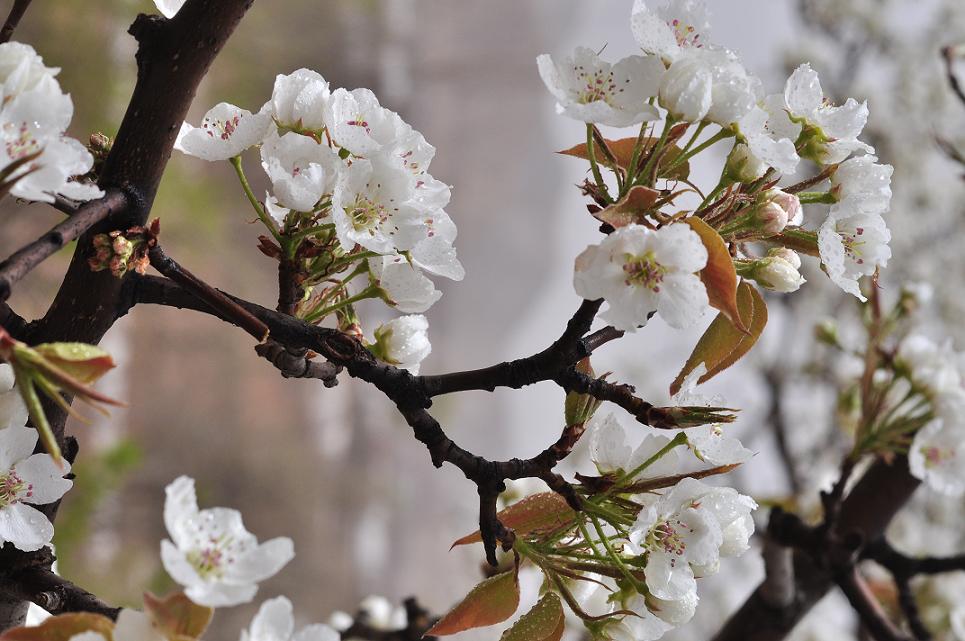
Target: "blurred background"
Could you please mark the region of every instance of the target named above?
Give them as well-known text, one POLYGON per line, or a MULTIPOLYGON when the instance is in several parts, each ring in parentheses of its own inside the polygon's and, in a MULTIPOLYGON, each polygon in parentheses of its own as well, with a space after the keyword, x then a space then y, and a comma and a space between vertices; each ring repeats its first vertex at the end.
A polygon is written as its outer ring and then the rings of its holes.
MULTIPOLYGON (((354 612, 363 596, 380 593, 396 603, 410 594, 441 614, 479 579, 482 554, 476 547, 447 551, 453 539, 476 529, 476 491, 454 467, 437 470, 385 398, 344 376, 336 389, 325 389, 316 381, 285 380, 253 352, 249 336, 207 316, 147 306, 122 318, 103 342, 119 365, 101 384, 102 390, 129 403, 129 408, 72 428, 82 444, 76 487, 66 498, 56 527, 61 572, 111 602, 136 606, 145 587, 161 593, 173 587, 159 563, 164 486, 181 473, 197 478, 201 505, 240 508, 250 530, 263 539, 286 534, 295 540, 296 561, 263 586, 255 603, 218 612, 211 641, 235 640, 263 598, 287 594, 301 622, 325 621, 334 609, 354 612)), ((216 102, 227 101, 256 111, 270 95, 275 74, 314 68, 335 86, 371 88, 438 148, 431 173, 454 187, 449 213, 460 228, 457 249, 468 274, 462 283, 437 282, 446 295, 428 312, 433 353, 422 367, 425 374, 471 368, 534 353, 556 338, 579 302, 571 286, 573 257, 598 236, 577 189, 586 165, 553 153, 583 139, 583 125, 557 116, 536 71, 537 54, 568 55, 577 44, 602 49, 615 60, 636 50, 629 30, 630 0, 552 0, 464 2, 441 0, 277 0, 256 3, 207 76, 190 113, 194 123, 216 102)), ((965 195, 962 169, 937 142, 965 149, 965 112, 950 93, 939 53, 941 46, 965 42, 965 4, 958 0, 718 0, 712 4, 712 41, 737 50, 770 93, 781 91, 789 71, 806 59, 819 71, 829 97, 867 99, 872 113, 865 137, 895 169, 891 225, 894 257, 882 281, 884 296, 894 301, 902 284, 929 281, 935 292, 922 317, 927 333, 965 338, 962 236, 965 195)), ((843 337, 860 335, 857 303, 828 282, 815 262, 806 260, 807 285, 793 297, 772 299, 770 324, 753 355, 706 387, 743 411, 733 429, 759 455, 725 481, 763 502, 780 501, 815 510, 818 490, 832 480, 847 438, 835 426, 835 380, 849 374, 848 363, 828 363, 812 339, 814 323, 832 317, 843 337)), ((210 164, 174 153, 152 214, 162 218, 167 253, 216 286, 274 308, 276 265, 254 249, 259 230, 228 163, 210 164)), ((38 3, 16 33, 62 71, 59 80, 76 104, 71 134, 84 141, 95 130, 114 136, 133 84, 135 42, 125 31, 137 13, 154 11, 150 0, 38 3)), ((548 383, 520 391, 475 392, 437 399, 432 411, 458 443, 486 457, 532 456, 558 437, 563 393, 548 383)), ((596 371, 611 370, 654 402, 666 402, 668 387, 709 318, 690 331, 672 331, 658 322, 594 357, 596 371)), ((763 570, 753 550, 739 560, 727 560, 716 580, 704 581, 696 620, 673 633, 676 639, 705 639, 757 584, 763 570)), ((906 548, 942 553, 961 551, 961 501, 920 498, 893 527, 906 548), (936 524, 925 543, 922 518, 936 524)), ((5 255, 59 221, 61 214, 39 203, 26 207, 7 200, 0 209, 0 254, 5 255)), ((25 318, 44 314, 73 248, 45 263, 17 288, 11 304, 25 318)), ((855 623, 834 597, 798 633, 799 639, 852 639, 855 623)), ((725 150, 697 160, 691 177, 711 187, 725 150)), ((254 152, 245 158, 258 194, 264 187, 254 152)), ((373 306, 362 317, 370 333, 385 313, 373 306)), ((585 442, 565 468, 585 466, 585 442)))

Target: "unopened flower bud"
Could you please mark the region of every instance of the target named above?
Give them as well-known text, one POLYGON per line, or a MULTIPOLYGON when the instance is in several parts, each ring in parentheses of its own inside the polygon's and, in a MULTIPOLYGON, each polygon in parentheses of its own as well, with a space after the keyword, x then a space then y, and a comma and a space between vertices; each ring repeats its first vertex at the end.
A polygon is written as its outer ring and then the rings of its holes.
POLYGON ((385 362, 408 370, 413 373, 417 373, 422 360, 428 356, 431 351, 431 345, 427 335, 428 323, 426 318, 422 315, 410 315, 394 319, 380 326, 375 332, 375 344, 369 347, 370 351, 377 357, 385 362))
POLYGON ((793 264, 782 258, 770 256, 760 260, 760 265, 756 271, 754 278, 761 285, 769 289, 784 293, 789 293, 798 290, 805 280, 793 264))
POLYGON ((770 250, 769 249, 768 256, 780 258, 788 262, 796 269, 800 269, 802 263, 799 255, 794 251, 785 247, 778 247, 770 250))
POLYGON ((749 183, 763 176, 768 169, 768 165, 753 155, 747 145, 743 143, 737 143, 728 156, 725 168, 725 175, 734 182, 749 183))
POLYGON ((788 222, 788 217, 787 213, 781 206, 774 202, 768 202, 757 208, 757 219, 762 230, 770 235, 775 235, 780 233, 786 226, 788 222))

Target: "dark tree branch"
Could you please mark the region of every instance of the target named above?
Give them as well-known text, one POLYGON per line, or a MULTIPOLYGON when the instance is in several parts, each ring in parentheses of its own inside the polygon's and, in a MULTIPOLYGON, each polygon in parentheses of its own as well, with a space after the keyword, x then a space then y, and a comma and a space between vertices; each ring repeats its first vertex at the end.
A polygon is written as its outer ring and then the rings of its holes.
POLYGON ((531 356, 480 369, 433 376, 422 376, 421 380, 426 393, 431 397, 460 391, 479 390, 493 391, 497 387, 519 388, 542 381, 553 379, 559 371, 590 354, 581 340, 588 331, 603 300, 584 301, 568 323, 566 329, 559 339, 543 351, 531 356))
POLYGON ((874 640, 878 641, 914 641, 898 629, 890 620, 858 572, 856 568, 852 566, 837 578, 837 583, 852 606, 858 614, 863 625, 874 640))
POLYGON ((922 574, 934 574, 957 571, 965 571, 965 554, 948 557, 910 557, 893 548, 883 536, 867 546, 864 557, 875 561, 897 576, 910 578, 922 574))
POLYGON ((942 50, 943 59, 945 63, 946 73, 949 85, 964 107, 965 105, 965 88, 959 80, 954 71, 954 62, 957 52, 955 46, 945 46, 942 50))
POLYGON ((835 572, 831 566, 830 551, 826 550, 815 558, 814 551, 822 551, 829 536, 834 540, 855 539, 873 541, 879 538, 897 511, 902 508, 921 483, 910 474, 905 457, 899 457, 891 464, 880 460, 875 462, 857 482, 841 503, 835 527, 829 532, 820 533, 817 529, 803 526, 798 518, 775 510, 769 530, 778 542, 795 548, 795 600, 789 607, 777 608, 768 605, 760 587, 729 619, 715 637, 713 641, 779 641, 785 637, 835 583, 835 572), (772 522, 780 515, 780 528, 772 522))
POLYGON ((14 0, 13 5, 3 26, 0 30, 0 43, 5 43, 10 41, 20 21, 26 12, 32 0, 14 0))
POLYGON ((572 366, 555 375, 554 381, 567 391, 590 395, 599 400, 612 402, 632 414, 639 423, 662 429, 674 429, 680 426, 665 408, 659 408, 646 401, 635 396, 635 388, 631 385, 614 383, 601 378, 594 378, 577 371, 572 366))
POLYGON ((121 190, 110 190, 100 199, 87 203, 79 208, 67 219, 58 224, 38 239, 18 250, 0 264, 0 303, 9 297, 13 286, 35 267, 72 241, 76 239, 98 223, 123 210, 127 203, 127 196, 121 190))
POLYGON ((764 603, 771 608, 780 609, 790 606, 795 600, 795 585, 793 561, 793 550, 778 543, 768 537, 764 541, 763 557, 765 568, 765 578, 760 588, 760 595, 764 603))
MULTIPOLYGON (((125 115, 100 174, 99 185, 110 194, 123 193, 123 201, 112 202, 112 208, 91 228, 77 212, 62 224, 81 234, 63 282, 45 316, 31 327, 30 342, 75 341, 97 344, 115 321, 125 279, 112 276, 108 271, 92 272, 87 260, 94 254, 93 239, 96 234, 144 226, 178 132, 203 76, 254 0, 188 0, 172 20, 140 14, 129 30, 138 42, 137 61, 137 81, 125 115)), ((26 611, 25 601, 0 599, 0 631, 21 624, 26 611)), ((20 265, 1 277, 0 302, 8 297, 10 286, 40 260, 19 258, 9 264, 20 265)), ((65 447, 66 412, 57 407, 48 407, 47 417, 61 448, 65 447)), ((5 548, 0 573, 36 557, 35 553, 8 552, 5 548)), ((57 235, 39 241, 55 250, 67 242, 57 235)), ((44 248, 41 259, 54 253, 44 248)))
POLYGON ((10 597, 32 602, 55 615, 72 612, 93 612, 115 620, 120 610, 105 603, 93 594, 57 575, 47 568, 41 567, 32 567, 10 575, 4 581, 4 593, 10 597))
POLYGON ((328 361, 321 362, 308 358, 306 349, 292 350, 274 341, 270 340, 255 346, 256 353, 270 362, 278 369, 284 378, 313 378, 320 379, 326 387, 333 387, 337 385, 337 376, 343 368, 328 361))
POLYGON ((268 326, 233 300, 197 277, 165 254, 160 246, 156 245, 149 250, 150 263, 159 272, 171 280, 177 283, 214 309, 218 311, 220 316, 230 319, 232 323, 246 331, 261 343, 265 341, 269 334, 268 326))
POLYGON ((438 619, 418 604, 415 598, 409 597, 403 601, 407 623, 406 627, 398 630, 386 630, 374 627, 370 623, 368 614, 363 611, 357 613, 351 626, 340 633, 342 639, 361 639, 365 641, 435 641, 438 637, 424 636, 427 631, 433 626, 438 619))
POLYGON ((30 323, 20 316, 6 303, 0 303, 0 327, 4 328, 12 337, 18 340, 25 341, 30 327, 30 323))

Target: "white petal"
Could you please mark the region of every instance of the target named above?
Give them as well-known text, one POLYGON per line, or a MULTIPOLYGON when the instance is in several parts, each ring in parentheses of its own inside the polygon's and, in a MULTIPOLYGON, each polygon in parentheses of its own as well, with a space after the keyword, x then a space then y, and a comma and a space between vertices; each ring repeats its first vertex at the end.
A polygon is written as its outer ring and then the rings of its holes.
POLYGON ((657 310, 662 319, 671 326, 677 328, 683 328, 691 326, 698 322, 708 308, 709 301, 705 286, 698 276, 691 274, 670 273, 664 276, 661 286, 657 310))
POLYGON ((799 66, 788 79, 785 90, 785 99, 787 107, 796 115, 809 115, 822 106, 824 96, 817 73, 811 69, 810 65, 806 63, 799 66))
POLYGON ((650 551, 645 571, 647 586, 655 597, 666 599, 674 599, 682 597, 696 590, 696 583, 692 569, 686 559, 660 549, 650 551))
POLYGON ((251 623, 249 630, 252 641, 288 641, 293 633, 294 627, 293 609, 291 601, 284 596, 280 596, 263 602, 251 623))
POLYGON ((8 541, 21 551, 37 551, 51 541, 54 533, 53 526, 45 515, 29 505, 21 503, 15 503, 0 509, 0 541, 8 541))
POLYGON ((201 584, 205 582, 197 573, 193 567, 186 559, 183 553, 170 541, 166 539, 161 541, 161 559, 166 572, 179 584, 187 587, 201 584))
POLYGON ((165 636, 156 629, 150 617, 143 612, 125 608, 118 615, 113 632, 113 641, 167 641, 165 636))
POLYGON ((258 587, 252 584, 237 585, 222 583, 202 583, 188 586, 184 593, 195 603, 211 607, 229 607, 250 602, 257 593, 258 587))
POLYGON ((186 0, 154 0, 158 9, 163 16, 169 19, 174 17, 184 4, 186 0))
POLYGON ((331 627, 323 624, 313 624, 305 627, 295 634, 291 641, 339 641, 340 637, 339 633, 331 627))
POLYGON ((187 544, 191 537, 187 527, 189 521, 197 517, 198 511, 195 489, 194 479, 182 475, 165 488, 166 497, 164 508, 164 521, 169 534, 179 547, 187 544))
POLYGON ((13 425, 4 429, 0 429, 0 473, 10 470, 14 465, 30 456, 33 452, 38 439, 38 432, 32 428, 13 425))
POLYGON ((60 499, 72 486, 73 481, 63 478, 70 470, 69 462, 63 461, 64 468, 59 467, 48 453, 35 454, 16 464, 14 468, 17 474, 23 481, 32 485, 30 496, 22 499, 26 503, 41 505, 52 503, 60 499))
POLYGON ((227 580, 247 582, 258 582, 266 579, 274 575, 294 557, 293 541, 286 537, 279 537, 263 543, 237 559, 233 564, 226 569, 225 577, 227 580))

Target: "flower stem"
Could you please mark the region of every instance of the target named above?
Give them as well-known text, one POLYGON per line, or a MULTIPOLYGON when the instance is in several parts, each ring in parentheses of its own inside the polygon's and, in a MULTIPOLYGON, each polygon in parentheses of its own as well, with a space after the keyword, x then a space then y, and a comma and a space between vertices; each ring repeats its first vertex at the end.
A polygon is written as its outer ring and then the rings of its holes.
POLYGON ((263 207, 254 194, 248 182, 243 169, 240 155, 231 158, 230 161, 240 181, 244 191, 261 222, 266 226, 278 244, 282 246, 286 244, 273 220, 265 211, 263 207))
POLYGON ((612 204, 613 200, 609 193, 596 159, 595 148, 595 143, 593 135, 593 124, 587 124, 587 156, 590 163, 593 176, 601 195, 608 202, 612 204))
POLYGON ((326 316, 354 303, 365 299, 378 297, 380 291, 378 287, 373 285, 366 288, 355 295, 344 299, 320 310, 318 310, 304 317, 303 320, 310 323, 322 319, 326 316))

